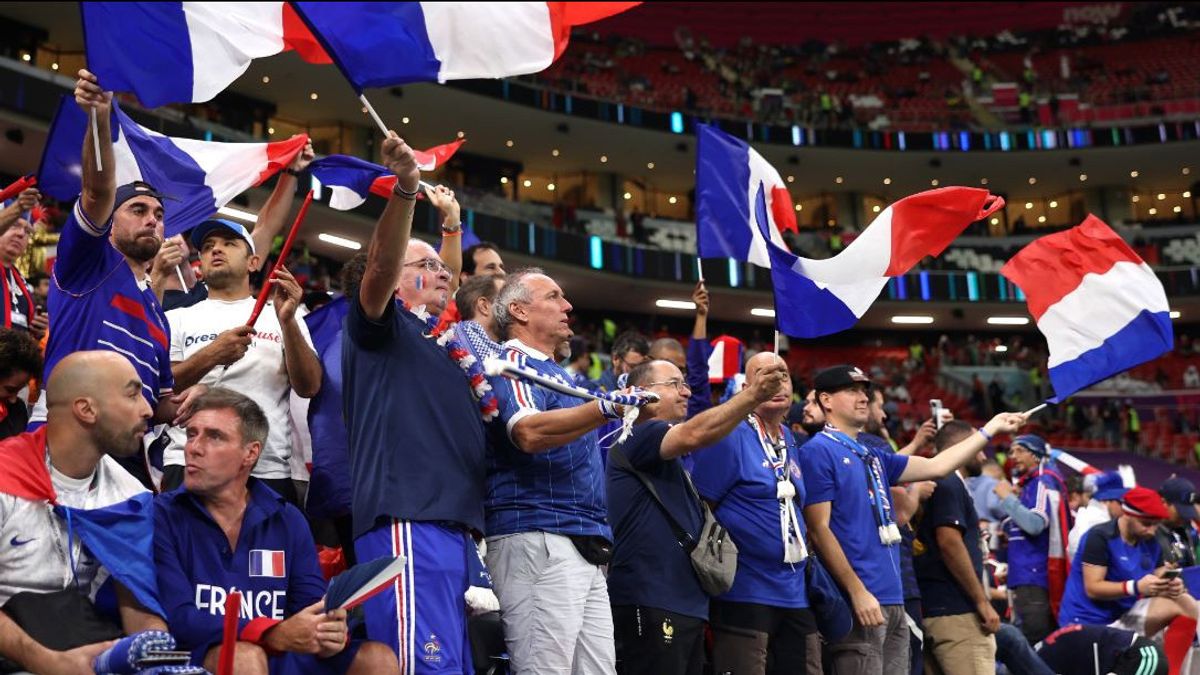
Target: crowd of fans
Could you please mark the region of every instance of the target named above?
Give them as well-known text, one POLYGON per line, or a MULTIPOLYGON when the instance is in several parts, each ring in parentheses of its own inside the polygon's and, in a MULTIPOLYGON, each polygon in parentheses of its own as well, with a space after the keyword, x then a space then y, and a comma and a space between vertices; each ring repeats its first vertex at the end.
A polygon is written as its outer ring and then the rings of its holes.
POLYGON ((915 344, 901 372, 844 365, 821 368, 802 397, 784 360, 769 348, 744 355, 725 343, 741 375, 710 382, 707 289, 699 282, 690 340, 622 333, 613 339, 610 366, 592 378, 588 342, 573 335, 570 303, 554 279, 538 268, 508 271, 497 248, 485 243, 462 250, 459 206, 452 190, 432 187, 425 194, 442 217, 441 250, 411 236, 420 173, 414 153, 393 131, 382 144, 383 163, 398 179, 366 250, 341 269, 342 294, 308 311, 296 268, 264 264, 291 206, 296 177, 314 157, 309 147, 290 164, 252 230, 219 218, 163 241, 171 201, 146 182, 116 183, 110 128, 111 95, 82 70, 74 94, 80 107, 97 110, 97 136, 84 139, 82 191, 62 226, 46 296, 12 266, 29 242, 33 189, 0 214, 0 265, 6 290, 0 344, 0 465, 0 664, 9 671, 92 673, 97 655, 155 639, 186 655, 192 665, 144 672, 198 673, 231 661, 233 672, 473 672, 502 663, 513 672, 657 673, 767 673, 994 672, 998 662, 1014 673, 1178 672, 1195 638, 1197 609, 1177 571, 1195 562, 1195 486, 1178 479, 1154 491, 1105 475, 1084 487, 1064 478, 1040 436, 1015 434, 1029 421, 1000 396, 980 427, 943 416, 916 425, 903 448, 887 425, 889 398, 904 400, 906 377, 927 368, 925 349, 915 344), (346 566, 402 558, 401 574, 352 612, 326 603, 327 578, 346 566), (1010 435, 1007 472, 985 461, 984 448, 1010 435), (255 318, 252 276, 265 269, 268 303, 255 318), (488 358, 525 374, 515 378, 486 375, 488 358), (223 644, 226 609, 237 612, 232 649, 223 644), (1073 514, 1084 507, 1092 527, 1075 536, 1073 514), (199 279, 183 263, 191 249, 199 253, 199 279), (1062 547, 1069 535, 1079 543, 1073 562, 1062 547))

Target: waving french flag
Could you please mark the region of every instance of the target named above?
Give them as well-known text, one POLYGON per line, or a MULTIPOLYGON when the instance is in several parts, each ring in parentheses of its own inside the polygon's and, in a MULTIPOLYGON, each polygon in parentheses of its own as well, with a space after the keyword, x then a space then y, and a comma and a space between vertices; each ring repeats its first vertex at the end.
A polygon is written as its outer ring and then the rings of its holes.
POLYGON ((504 77, 544 71, 566 48, 571 28, 617 14, 641 3, 631 2, 295 2, 291 4, 356 90, 415 82, 504 77))
POLYGON ((169 103, 209 101, 245 72, 253 59, 293 50, 310 63, 332 62, 287 2, 83 2, 81 8, 88 67, 107 90, 134 92, 145 107, 155 107, 169 103))
MULTIPOLYGON (((891 277, 903 275, 927 256, 937 256, 971 223, 985 218, 1004 206, 1004 200, 982 189, 953 186, 928 191, 906 197, 889 206, 840 254, 825 260, 802 259, 773 242, 767 242, 775 298, 776 320, 779 331, 794 337, 816 337, 836 333, 851 327, 864 315, 891 277)), ((769 224, 765 185, 760 185, 753 207, 757 224, 764 241, 769 224)))
MULTIPOLYGON (((208 218, 242 192, 264 181, 290 164, 308 141, 307 135, 298 135, 284 141, 269 143, 224 143, 169 137, 139 126, 114 104, 112 121, 116 179, 118 186, 138 179, 148 183, 169 197, 164 205, 165 233, 170 236, 186 231, 208 218)), ((52 123, 38 173, 38 186, 44 193, 62 201, 75 200, 82 188, 82 146, 89 121, 87 116, 70 97, 64 96, 52 123)))
MULTIPOLYGON (((354 157, 342 155, 331 155, 317 160, 310 164, 309 171, 331 191, 330 207, 340 210, 354 209, 365 202, 369 193, 385 198, 389 198, 397 180, 395 175, 386 167, 354 157)), ((413 150, 421 171, 433 171, 450 159, 466 139, 461 139, 426 150, 413 150)))
POLYGON ((700 258, 722 257, 751 262, 762 267, 771 267, 765 240, 752 220, 752 211, 760 186, 764 187, 765 216, 771 240, 784 247, 781 233, 786 230, 798 231, 793 204, 785 183, 776 169, 747 143, 710 125, 697 125, 698 140, 696 182, 697 249, 700 258))
POLYGON ((1056 403, 1086 387, 1172 350, 1174 339, 1169 306, 1163 285, 1149 266, 1110 227, 1091 214, 1077 228, 1042 237, 1025 247, 1001 269, 1001 273, 1025 292, 1029 311, 1046 339, 1049 351, 1049 377, 1056 395, 1048 401, 1056 403))

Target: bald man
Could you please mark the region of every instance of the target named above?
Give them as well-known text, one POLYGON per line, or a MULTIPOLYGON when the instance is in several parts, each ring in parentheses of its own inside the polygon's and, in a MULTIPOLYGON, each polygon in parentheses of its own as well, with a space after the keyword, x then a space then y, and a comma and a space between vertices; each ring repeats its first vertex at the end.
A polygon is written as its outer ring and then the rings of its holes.
MULTIPOLYGON (((50 374, 47 423, 38 430, 0 441, 0 464, 6 468, 0 479, 0 604, 33 606, 42 626, 58 618, 47 614, 60 604, 47 602, 40 607, 36 594, 61 593, 65 587, 78 589, 83 604, 90 608, 99 588, 111 579, 108 569, 84 543, 85 534, 77 524, 71 533, 50 503, 85 511, 116 505, 146 491, 114 458, 131 456, 140 450, 141 440, 153 411, 142 393, 143 384, 133 366, 122 355, 108 351, 89 351, 72 353, 59 361, 50 374)), ((0 656, 36 673, 91 673, 91 660, 106 644, 76 645, 68 651, 52 651, 24 630, 9 614, 0 613, 0 656)), ((120 625, 111 625, 112 637, 153 629, 166 630, 165 622, 144 608, 129 590, 114 579, 120 625)), ((83 618, 70 611, 60 621, 77 624, 83 618)), ((133 557, 135 546, 122 554, 133 557)))

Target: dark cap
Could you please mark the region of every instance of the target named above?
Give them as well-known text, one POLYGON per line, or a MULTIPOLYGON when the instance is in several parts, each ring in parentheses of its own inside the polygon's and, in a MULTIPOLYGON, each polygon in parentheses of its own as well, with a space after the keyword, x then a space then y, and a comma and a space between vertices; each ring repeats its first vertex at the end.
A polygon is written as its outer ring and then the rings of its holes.
POLYGON ((143 181, 134 181, 117 187, 113 209, 114 212, 125 202, 133 198, 141 196, 147 196, 152 197, 159 201, 160 205, 163 205, 165 196, 149 184, 143 181))
POLYGON ((786 416, 785 423, 788 425, 799 424, 803 423, 805 403, 792 403, 786 416))
POLYGON ((1039 458, 1046 458, 1049 452, 1049 448, 1045 440, 1039 436, 1032 434, 1026 434, 1016 437, 1012 442, 1012 446, 1021 446, 1039 458))
POLYGON ((835 392, 861 383, 870 386, 872 382, 863 371, 857 367, 850 365, 839 365, 821 371, 814 377, 814 389, 818 392, 835 392))
POLYGON ((1198 520, 1197 510, 1194 505, 1197 496, 1195 486, 1189 479, 1173 476, 1164 481, 1158 492, 1164 500, 1175 507, 1181 517, 1187 520, 1198 520))

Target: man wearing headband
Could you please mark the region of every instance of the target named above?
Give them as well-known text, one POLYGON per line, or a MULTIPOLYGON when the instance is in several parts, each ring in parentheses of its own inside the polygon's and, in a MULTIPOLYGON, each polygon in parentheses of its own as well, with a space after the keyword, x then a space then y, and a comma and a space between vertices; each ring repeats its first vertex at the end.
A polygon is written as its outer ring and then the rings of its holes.
MULTIPOLYGON (((112 93, 103 91, 91 73, 81 69, 75 90, 76 103, 87 113, 97 110, 100 156, 104 171, 98 171, 91 128, 85 135, 82 153, 82 191, 61 231, 49 300, 49 312, 56 324, 48 340, 44 373, 49 374, 60 360, 76 351, 101 349, 118 352, 128 358, 140 377, 143 395, 154 411, 156 422, 174 419, 186 398, 173 395, 174 383, 169 355, 170 338, 167 320, 148 282, 147 270, 163 241, 164 196, 152 186, 140 180, 117 186, 110 117, 112 93)), ((42 420, 35 408, 34 423, 42 420)), ((140 460, 126 466, 141 467, 140 460)))
POLYGON ((1167 506, 1156 492, 1144 487, 1134 487, 1127 492, 1121 502, 1122 512, 1117 519, 1094 527, 1085 534, 1073 563, 1058 619, 1061 625, 1076 624, 1106 625, 1135 632, 1146 637, 1153 637, 1165 629, 1163 642, 1171 675, 1177 674, 1190 649, 1196 630, 1197 605, 1174 569, 1170 569, 1163 563, 1163 552, 1155 538, 1156 527, 1169 517, 1167 506))

